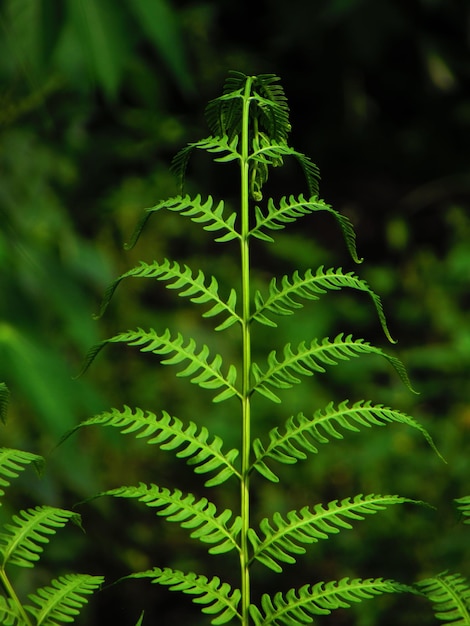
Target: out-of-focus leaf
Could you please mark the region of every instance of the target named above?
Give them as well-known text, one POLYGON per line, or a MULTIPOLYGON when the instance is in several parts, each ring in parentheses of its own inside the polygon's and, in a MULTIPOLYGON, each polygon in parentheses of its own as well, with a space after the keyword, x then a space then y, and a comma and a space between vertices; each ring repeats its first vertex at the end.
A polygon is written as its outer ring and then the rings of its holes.
POLYGON ((93 0, 69 0, 68 4, 70 17, 73 29, 78 36, 81 48, 80 52, 87 67, 89 75, 95 78, 109 97, 114 98, 119 86, 123 71, 128 38, 123 24, 124 12, 118 11, 114 3, 107 0, 101 0, 97 2, 93 0))
POLYGON ((167 0, 128 0, 129 8, 138 20, 141 27, 151 40, 183 90, 190 91, 193 87, 192 81, 184 51, 183 43, 179 28, 177 16, 167 0))

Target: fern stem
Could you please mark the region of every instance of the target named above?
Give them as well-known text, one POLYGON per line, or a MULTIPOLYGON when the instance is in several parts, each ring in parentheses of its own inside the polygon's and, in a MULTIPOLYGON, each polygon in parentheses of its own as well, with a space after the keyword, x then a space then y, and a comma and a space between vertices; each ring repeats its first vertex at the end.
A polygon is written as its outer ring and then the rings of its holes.
POLYGON ((251 411, 250 388, 251 353, 250 316, 250 270, 249 245, 249 112, 252 77, 247 77, 243 99, 242 138, 242 157, 240 161, 241 173, 241 269, 242 291, 242 349, 243 353, 242 376, 242 459, 240 506, 242 522, 240 559, 241 573, 241 600, 242 604, 241 619, 242 626, 249 626, 250 587, 249 554, 249 544, 248 535, 250 520, 249 476, 250 464, 251 434, 251 411))
POLYGON ((21 618, 23 620, 24 626, 32 626, 32 623, 25 612, 22 604, 16 594, 13 587, 10 582, 5 571, 2 567, 0 570, 0 580, 3 587, 7 596, 13 601, 17 610, 18 614, 21 618))

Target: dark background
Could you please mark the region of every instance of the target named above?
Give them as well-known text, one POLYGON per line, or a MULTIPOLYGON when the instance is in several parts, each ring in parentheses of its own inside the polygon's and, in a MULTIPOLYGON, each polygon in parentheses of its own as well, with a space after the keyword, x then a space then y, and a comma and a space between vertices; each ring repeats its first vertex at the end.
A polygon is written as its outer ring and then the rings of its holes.
MULTIPOLYGON (((122 347, 103 352, 85 377, 72 381, 89 346, 126 328, 170 326, 230 354, 229 336, 213 336, 211 324, 200 324, 197 310, 158 283, 123 283, 102 321, 91 320, 107 283, 139 261, 169 257, 211 274, 216 267, 221 287, 237 281, 236 257, 194 225, 173 214, 154 217, 135 251, 122 250, 144 208, 178 192, 169 168, 171 158, 184 144, 208 135, 203 112, 208 100, 220 94, 228 70, 279 75, 289 99, 292 127, 290 144, 316 161, 322 173, 321 197, 353 220, 364 265, 354 268, 334 223, 315 215, 282 232, 271 247, 260 245, 254 252, 259 281, 324 264, 356 271, 382 296, 396 346, 388 347, 369 301, 348 293, 327 296, 280 323, 276 334, 261 328, 255 348, 260 354, 288 343, 350 331, 402 358, 420 395, 412 395, 381 362, 360 359, 294 389, 277 408, 259 401, 255 430, 258 435, 301 410, 308 414, 332 401, 370 399, 412 414, 427 427, 448 463, 444 465, 417 435, 397 426, 367 431, 325 447, 309 462, 283 469, 285 478, 278 487, 255 480, 254 518, 361 493, 395 493, 429 502, 436 510, 408 507, 374 516, 311 551, 282 577, 254 570, 259 594, 346 576, 382 576, 410 583, 447 569, 469 576, 468 539, 451 500, 468 494, 470 324, 469 320, 470 238, 469 196, 470 82, 470 5, 462 0, 353 0, 198 2, 83 0, 3 0, 0 15, 0 377, 13 392, 9 421, 2 431, 3 444, 47 455, 48 469, 41 481, 30 475, 10 491, 2 513, 41 502, 69 508, 102 489, 145 481, 205 494, 191 470, 168 454, 113 432, 88 429, 51 452, 63 433, 94 413, 123 404, 169 413, 205 425, 236 446, 238 426, 225 415, 229 403, 214 407, 207 395, 175 378, 173 370, 122 347)), ((184 532, 137 505, 104 499, 80 507, 87 536, 72 528, 57 534, 35 571, 18 579, 25 593, 64 571, 104 573, 110 582, 129 572, 154 566, 180 568, 236 581, 236 562, 212 558, 184 532)), ((143 608, 148 622, 206 624, 189 600, 139 580, 112 587, 95 596, 80 623, 134 624, 143 608)), ((319 624, 435 624, 430 607, 415 598, 390 597, 321 618, 319 624)), ((186 191, 236 200, 236 173, 201 156, 190 163, 186 191)), ((268 182, 272 196, 307 193, 300 174, 290 162, 268 182)), ((215 497, 220 506, 232 506, 230 486, 215 497)))

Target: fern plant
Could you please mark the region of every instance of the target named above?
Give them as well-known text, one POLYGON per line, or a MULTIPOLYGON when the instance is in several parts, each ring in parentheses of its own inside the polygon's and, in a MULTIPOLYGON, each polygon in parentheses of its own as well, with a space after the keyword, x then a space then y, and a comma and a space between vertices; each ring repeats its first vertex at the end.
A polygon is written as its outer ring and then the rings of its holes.
MULTIPOLYGON (((103 577, 84 574, 69 574, 60 576, 51 581, 50 585, 38 589, 28 595, 26 602, 21 601, 9 572, 11 566, 26 568, 34 568, 40 558, 45 546, 56 532, 70 522, 80 525, 80 516, 75 512, 50 506, 38 506, 18 511, 0 529, 0 587, 3 592, 0 596, 0 623, 5 626, 57 626, 61 624, 74 622, 88 598, 103 583, 103 577)), ((37 470, 41 470, 44 463, 43 458, 32 453, 8 448, 0 448, 0 499, 5 495, 5 490, 15 478, 30 465, 35 466, 37 470)), ((4 383, 0 383, 0 418, 5 421, 9 392, 4 383)))
MULTIPOLYGON (((470 584, 461 574, 445 571, 436 576, 420 581, 417 585, 418 591, 424 594, 433 604, 434 613, 436 618, 444 622, 449 626, 468 626, 470 623, 470 584)), ((464 519, 464 524, 470 524, 470 496, 466 496, 455 500, 457 507, 464 519)))
POLYGON ((170 259, 142 262, 119 277, 106 290, 98 317, 104 313, 119 283, 129 278, 157 279, 202 310, 202 317, 213 319, 216 332, 239 329, 239 361, 234 363, 175 329, 135 329, 120 333, 93 347, 85 359, 84 372, 106 344, 124 344, 155 355, 162 364, 179 368, 176 374, 212 394, 214 403, 226 403, 226 414, 238 421, 241 433, 241 447, 227 447, 218 435, 211 435, 206 426, 174 416, 161 407, 159 413, 126 406, 90 418, 77 427, 99 425, 113 428, 182 457, 205 480, 204 487, 219 488, 227 481, 237 482, 239 498, 233 509, 219 510, 211 499, 155 484, 119 487, 99 494, 138 500, 167 520, 187 529, 191 538, 206 545, 211 555, 233 554, 238 564, 238 584, 232 585, 216 576, 210 578, 195 572, 184 572, 163 566, 130 575, 135 578, 144 578, 191 596, 213 624, 237 623, 243 626, 288 626, 311 623, 317 617, 385 593, 416 592, 412 587, 384 578, 346 578, 330 581, 311 581, 303 586, 255 599, 251 573, 256 565, 280 573, 314 544, 351 528, 356 523, 391 506, 416 501, 397 495, 359 494, 326 503, 307 502, 303 508, 265 518, 256 527, 250 514, 254 476, 277 484, 282 478, 282 464, 296 464, 319 452, 319 447, 352 433, 393 423, 404 424, 420 432, 435 450, 430 434, 412 416, 365 399, 354 403, 341 399, 309 414, 288 415, 283 426, 276 426, 263 437, 252 437, 252 427, 257 418, 255 396, 263 396, 265 402, 281 403, 283 394, 302 382, 305 377, 322 374, 335 365, 372 354, 386 360, 411 390, 405 367, 396 356, 346 332, 331 338, 308 337, 298 345, 271 346, 264 360, 254 360, 252 353, 253 340, 261 325, 276 329, 278 316, 294 315, 298 309, 332 291, 353 290, 368 294, 388 342, 392 340, 379 296, 357 274, 338 268, 319 268, 274 278, 263 288, 255 287, 255 272, 250 265, 253 247, 273 244, 277 232, 311 214, 323 212, 335 219, 353 261, 360 264, 352 222, 319 197, 319 170, 312 160, 289 145, 289 108, 285 94, 276 75, 247 76, 233 71, 226 81, 222 95, 210 102, 205 112, 211 135, 187 146, 174 158, 173 167, 181 185, 181 194, 148 207, 128 246, 133 247, 150 218, 162 211, 172 211, 202 227, 220 246, 237 244, 240 282, 222 294, 217 277, 170 259), (197 151, 207 152, 218 162, 237 169, 240 182, 239 207, 234 211, 225 200, 184 194, 183 183, 189 158, 197 151), (305 176, 306 192, 275 199, 263 197, 263 188, 272 170, 283 165, 285 158, 295 159, 305 176))

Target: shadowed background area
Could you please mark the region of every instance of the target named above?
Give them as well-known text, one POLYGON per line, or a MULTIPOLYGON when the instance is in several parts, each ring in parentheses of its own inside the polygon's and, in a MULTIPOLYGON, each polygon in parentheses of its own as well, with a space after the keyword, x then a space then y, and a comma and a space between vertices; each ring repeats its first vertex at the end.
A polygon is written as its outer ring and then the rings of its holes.
MULTIPOLYGON (((254 570, 260 593, 345 576, 383 576, 409 582, 449 569, 470 577, 468 541, 451 500, 468 494, 468 448, 470 441, 470 322, 469 317, 470 243, 470 6, 463 0, 295 0, 191 2, 163 0, 4 0, 0 8, 0 377, 13 392, 8 423, 2 430, 2 444, 47 455, 47 473, 40 480, 31 475, 10 497, 11 509, 41 502, 67 508, 105 488, 145 481, 206 495, 200 480, 172 455, 116 433, 88 429, 53 449, 65 432, 96 412, 125 404, 169 413, 207 426, 231 445, 237 445, 239 424, 226 415, 232 404, 212 406, 209 395, 174 377, 174 370, 128 348, 105 349, 84 377, 73 380, 89 347, 99 340, 135 326, 180 330, 236 358, 229 334, 214 337, 210 323, 200 324, 199 311, 156 282, 130 280, 121 284, 101 321, 91 319, 109 282, 139 261, 170 258, 216 275, 225 292, 239 279, 233 248, 216 243, 193 223, 171 213, 153 217, 135 250, 123 250, 144 208, 179 192, 169 169, 172 156, 186 143, 208 135, 203 112, 208 100, 219 95, 228 70, 279 74, 289 100, 292 126, 290 145, 311 157, 321 170, 320 196, 353 220, 364 265, 355 268, 332 221, 313 216, 280 233, 274 245, 256 247, 253 260, 259 281, 322 265, 357 271, 382 297, 392 335, 400 342, 389 348, 369 301, 349 293, 333 294, 309 304, 294 318, 282 318, 275 333, 261 327, 254 350, 261 354, 290 342, 351 332, 394 353, 404 361, 419 396, 411 394, 387 368, 369 358, 335 368, 326 376, 306 380, 276 406, 258 401, 256 435, 300 411, 310 414, 330 401, 370 399, 412 414, 427 427, 448 464, 444 465, 417 435, 397 426, 345 437, 294 468, 284 467, 285 481, 278 486, 256 480, 255 518, 358 493, 394 493, 430 502, 437 510, 409 508, 385 512, 312 549, 284 578, 254 570)), ((178 527, 156 517, 154 511, 125 502, 101 500, 81 506, 86 536, 72 528, 55 538, 24 590, 66 570, 104 574, 110 582, 129 572, 153 566, 168 566, 233 580, 235 562, 211 558, 178 527)), ((134 624, 143 608, 148 622, 206 624, 189 600, 140 580, 112 587, 95 596, 80 624, 134 624)), ((416 599, 387 598, 324 617, 321 624, 368 626, 379 624, 434 625, 431 609, 416 599)), ((236 210, 238 173, 198 155, 189 163, 187 192, 226 198, 236 210)), ((308 192, 296 165, 289 162, 271 175, 265 194, 275 197, 308 192)), ((235 486, 215 496, 220 507, 230 506, 235 486)))

